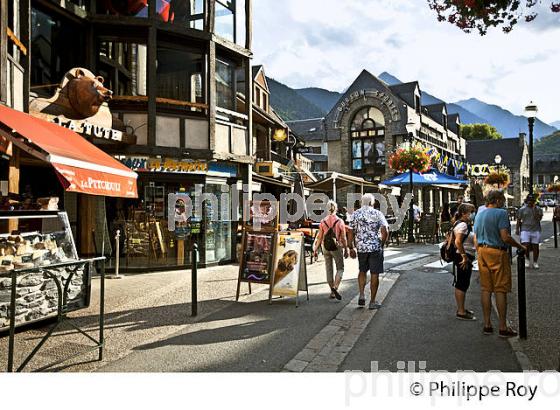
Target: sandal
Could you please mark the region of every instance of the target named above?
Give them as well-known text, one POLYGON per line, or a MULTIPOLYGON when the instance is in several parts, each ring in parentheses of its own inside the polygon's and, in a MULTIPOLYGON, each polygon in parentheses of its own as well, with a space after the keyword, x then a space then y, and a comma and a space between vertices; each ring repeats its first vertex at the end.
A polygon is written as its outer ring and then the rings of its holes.
POLYGON ((483 327, 483 334, 485 335, 489 335, 493 334, 493 327, 491 326, 487 327, 483 327))
POLYGON ((332 289, 331 287, 331 294, 335 296, 334 297, 338 300, 342 300, 342 297, 337 290, 333 287, 332 289))
POLYGON ((364 307, 365 305, 365 298, 361 299, 362 298, 358 299, 358 306, 360 307, 364 307))
POLYGON ((499 337, 504 338, 516 337, 518 334, 518 333, 509 327, 505 330, 500 330, 499 333, 499 337))
POLYGON ((460 320, 467 320, 471 321, 476 320, 476 318, 473 314, 473 313, 467 310, 466 309, 465 314, 462 314, 456 313, 456 318, 460 320))

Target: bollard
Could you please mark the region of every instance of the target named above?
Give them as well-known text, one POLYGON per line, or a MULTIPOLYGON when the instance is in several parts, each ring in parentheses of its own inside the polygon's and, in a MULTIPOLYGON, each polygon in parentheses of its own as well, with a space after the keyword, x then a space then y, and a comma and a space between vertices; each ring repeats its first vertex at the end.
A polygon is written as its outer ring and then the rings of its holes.
POLYGON ((525 271, 525 252, 522 250, 517 250, 517 262, 518 284, 518 304, 519 326, 519 336, 522 340, 527 338, 527 329, 526 306, 526 294, 525 271))
POLYGON ((194 242, 192 249, 192 256, 191 261, 192 265, 191 272, 191 292, 192 290, 191 299, 191 316, 197 316, 197 275, 198 253, 198 245, 194 242))
POLYGON ((558 238, 557 225, 558 221, 557 219, 553 217, 554 236, 554 247, 557 248, 558 248, 558 238))
POLYGON ((115 241, 115 274, 106 276, 107 279, 121 279, 125 276, 119 274, 120 260, 120 230, 116 230, 115 241))

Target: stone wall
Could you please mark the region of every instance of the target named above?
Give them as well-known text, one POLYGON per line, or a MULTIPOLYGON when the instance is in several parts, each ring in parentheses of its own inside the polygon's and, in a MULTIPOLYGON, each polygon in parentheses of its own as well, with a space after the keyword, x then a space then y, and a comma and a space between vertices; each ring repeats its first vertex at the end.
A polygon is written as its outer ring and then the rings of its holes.
MULTIPOLYGON (((16 326, 55 316, 57 312, 58 300, 58 291, 55 281, 41 272, 18 275, 16 283, 16 326)), ((80 269, 74 275, 68 288, 67 299, 70 311, 85 306, 89 303, 87 299, 88 293, 89 279, 84 269, 80 269)), ((0 277, 0 330, 6 330, 9 326, 11 287, 11 277, 3 273, 0 277)), ((69 270, 63 268, 50 271, 62 278, 61 283, 63 288, 70 274, 69 270)))

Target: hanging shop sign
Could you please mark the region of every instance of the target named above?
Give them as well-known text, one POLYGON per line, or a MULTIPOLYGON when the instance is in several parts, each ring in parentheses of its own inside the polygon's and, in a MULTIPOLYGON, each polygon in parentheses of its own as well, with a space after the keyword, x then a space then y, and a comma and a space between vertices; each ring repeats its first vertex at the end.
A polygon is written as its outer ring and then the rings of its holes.
POLYGON ((507 167, 500 165, 501 166, 496 165, 484 164, 467 164, 467 176, 476 177, 483 177, 487 176, 492 173, 499 172, 504 172, 509 174, 509 170, 507 167))
POLYGON ((285 141, 287 137, 287 134, 285 129, 276 129, 272 137, 273 139, 274 140, 280 142, 285 141))
POLYGON ((129 168, 135 171, 142 172, 183 173, 204 173, 208 172, 208 161, 180 160, 168 158, 131 157, 129 156, 117 156, 117 159, 129 168))

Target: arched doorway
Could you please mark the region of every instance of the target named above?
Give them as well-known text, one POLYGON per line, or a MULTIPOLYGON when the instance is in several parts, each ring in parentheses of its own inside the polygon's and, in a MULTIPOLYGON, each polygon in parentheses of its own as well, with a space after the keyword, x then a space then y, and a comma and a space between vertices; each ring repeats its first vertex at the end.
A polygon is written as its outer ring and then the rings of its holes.
POLYGON ((358 175, 370 180, 375 176, 382 176, 385 172, 385 120, 381 111, 373 106, 367 106, 359 110, 354 116, 350 124, 351 168, 353 174, 358 175))

